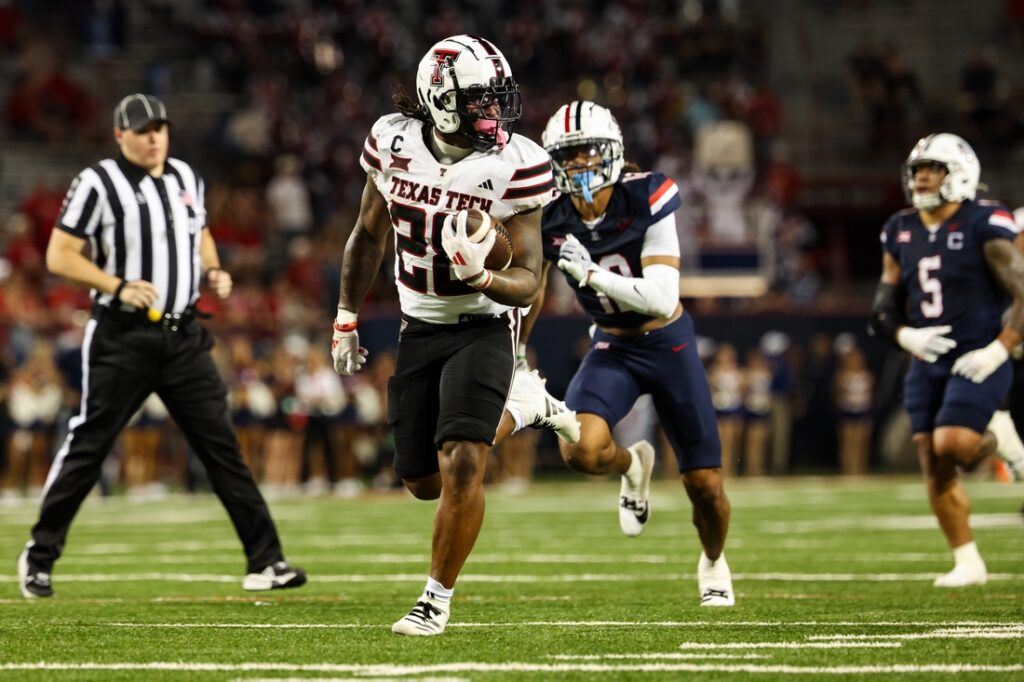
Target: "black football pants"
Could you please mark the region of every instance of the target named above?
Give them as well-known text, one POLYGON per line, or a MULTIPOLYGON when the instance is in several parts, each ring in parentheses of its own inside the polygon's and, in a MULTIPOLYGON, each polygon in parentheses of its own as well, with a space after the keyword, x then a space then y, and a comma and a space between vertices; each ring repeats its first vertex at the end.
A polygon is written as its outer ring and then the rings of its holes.
POLYGON ((79 413, 70 420, 69 433, 52 464, 44 490, 39 519, 32 531, 28 557, 32 566, 47 571, 62 552, 68 529, 83 500, 99 479, 102 463, 115 439, 149 394, 156 391, 206 468, 214 491, 225 507, 243 544, 250 573, 282 559, 282 550, 270 512, 240 454, 239 446, 228 416, 226 388, 209 353, 214 341, 207 330, 195 322, 185 323, 175 332, 144 321, 129 321, 121 314, 104 310, 88 323, 83 344, 82 396, 79 413))

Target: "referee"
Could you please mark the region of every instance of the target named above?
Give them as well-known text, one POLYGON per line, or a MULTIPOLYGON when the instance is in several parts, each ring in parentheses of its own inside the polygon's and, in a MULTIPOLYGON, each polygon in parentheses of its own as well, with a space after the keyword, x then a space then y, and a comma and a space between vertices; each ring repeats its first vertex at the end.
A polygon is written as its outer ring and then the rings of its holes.
POLYGON ((301 586, 306 581, 305 572, 285 563, 278 535, 267 506, 240 455, 238 442, 228 420, 226 388, 211 358, 212 335, 194 319, 201 280, 221 299, 232 290, 232 277, 220 268, 214 240, 205 225, 204 182, 188 164, 168 156, 169 122, 164 103, 150 95, 135 94, 124 98, 114 110, 114 136, 122 153, 83 170, 72 183, 47 248, 46 263, 51 273, 90 288, 93 303, 82 346, 82 395, 78 414, 70 419, 68 436, 57 452, 45 484, 39 518, 18 561, 20 588, 24 598, 52 597, 51 570, 63 550, 68 529, 81 504, 100 476, 101 465, 116 437, 151 392, 158 394, 207 469, 214 491, 225 506, 245 549, 248 565, 242 586, 249 591, 301 586), (89 243, 89 258, 82 252, 89 243))

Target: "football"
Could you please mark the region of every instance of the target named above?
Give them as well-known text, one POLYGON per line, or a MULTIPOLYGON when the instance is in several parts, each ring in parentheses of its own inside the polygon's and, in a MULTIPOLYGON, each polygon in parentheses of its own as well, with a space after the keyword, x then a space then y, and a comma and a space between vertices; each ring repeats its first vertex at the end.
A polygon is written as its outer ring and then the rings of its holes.
POLYGON ((486 213, 477 209, 466 209, 465 215, 466 234, 471 241, 478 243, 486 238, 487 233, 491 230, 496 231, 496 238, 484 264, 487 269, 500 271, 506 269, 510 263, 513 255, 513 246, 509 232, 500 221, 486 213))

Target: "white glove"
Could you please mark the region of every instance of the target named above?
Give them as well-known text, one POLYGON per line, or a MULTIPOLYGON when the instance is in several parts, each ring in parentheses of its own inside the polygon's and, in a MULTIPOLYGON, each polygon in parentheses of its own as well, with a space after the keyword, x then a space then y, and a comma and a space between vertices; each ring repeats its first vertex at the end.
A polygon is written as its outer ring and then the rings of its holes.
POLYGON ((557 267, 579 282, 578 287, 582 288, 587 285, 591 272, 598 267, 593 262, 589 252, 574 235, 568 234, 559 251, 559 259, 557 263, 557 267))
POLYGON ((996 339, 983 348, 974 350, 966 353, 956 360, 952 368, 953 374, 961 375, 975 383, 981 384, 1009 358, 1009 352, 1003 343, 996 339))
POLYGON ((350 376, 360 370, 367 360, 368 350, 359 345, 356 314, 346 310, 339 309, 333 327, 333 335, 331 345, 331 353, 335 370, 339 375, 350 376))
POLYGON ((899 329, 896 339, 898 344, 913 355, 929 363, 934 363, 942 355, 955 348, 957 344, 955 340, 947 338, 945 335, 953 329, 948 325, 917 328, 904 326, 899 329))
POLYGON ((490 271, 484 267, 484 263, 494 243, 496 236, 496 230, 489 230, 487 235, 477 244, 468 239, 465 220, 468 212, 463 210, 454 215, 450 214, 446 216, 442 229, 442 246, 452 264, 452 268, 457 278, 476 289, 486 289, 490 284, 493 277, 490 271))

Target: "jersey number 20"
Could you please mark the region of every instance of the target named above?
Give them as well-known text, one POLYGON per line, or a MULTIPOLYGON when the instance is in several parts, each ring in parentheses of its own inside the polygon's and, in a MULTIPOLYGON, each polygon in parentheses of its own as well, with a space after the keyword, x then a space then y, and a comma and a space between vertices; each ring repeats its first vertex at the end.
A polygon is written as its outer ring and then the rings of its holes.
POLYGON ((439 296, 456 296, 474 294, 475 290, 452 276, 450 263, 441 245, 441 232, 446 214, 442 212, 429 212, 421 208, 396 203, 391 203, 390 212, 395 231, 397 280, 405 286, 417 292, 439 296))

